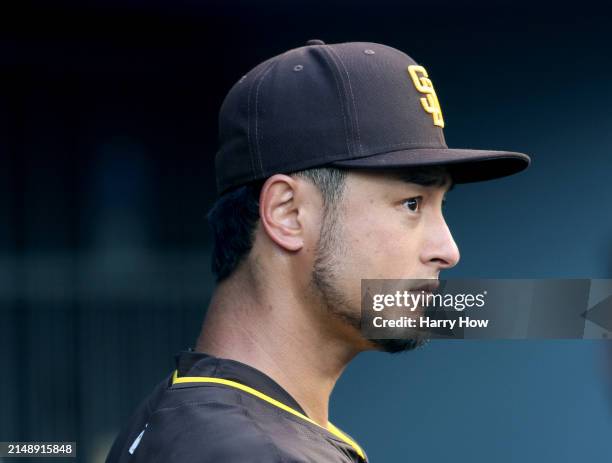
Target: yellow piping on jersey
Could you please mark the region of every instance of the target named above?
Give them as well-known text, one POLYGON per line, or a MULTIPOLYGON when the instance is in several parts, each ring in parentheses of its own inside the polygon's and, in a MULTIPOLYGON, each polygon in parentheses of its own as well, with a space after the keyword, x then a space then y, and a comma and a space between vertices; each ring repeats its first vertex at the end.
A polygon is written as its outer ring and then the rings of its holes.
POLYGON ((198 382, 214 383, 221 384, 239 389, 255 396, 277 407, 317 426, 327 430, 351 446, 364 461, 365 459, 364 452, 358 444, 346 435, 330 422, 328 422, 327 429, 298 411, 267 395, 253 388, 234 381, 221 378, 211 377, 179 377, 176 369, 172 378, 172 384, 198 382))

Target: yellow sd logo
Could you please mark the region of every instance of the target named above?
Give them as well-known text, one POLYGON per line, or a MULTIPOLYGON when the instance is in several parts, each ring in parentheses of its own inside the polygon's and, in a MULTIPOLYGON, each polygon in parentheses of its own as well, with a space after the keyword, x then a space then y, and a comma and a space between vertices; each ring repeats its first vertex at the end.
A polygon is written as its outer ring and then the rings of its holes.
POLYGON ((432 83, 424 67, 417 65, 408 65, 408 72, 417 90, 427 96, 420 99, 422 105, 426 112, 432 115, 434 125, 444 128, 444 122, 440 105, 432 83))

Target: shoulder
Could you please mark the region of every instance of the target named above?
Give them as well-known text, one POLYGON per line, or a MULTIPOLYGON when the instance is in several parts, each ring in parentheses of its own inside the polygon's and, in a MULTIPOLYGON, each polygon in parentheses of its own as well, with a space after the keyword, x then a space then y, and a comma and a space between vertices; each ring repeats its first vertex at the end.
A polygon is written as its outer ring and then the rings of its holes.
POLYGON ((150 417, 145 431, 134 455, 139 454, 137 461, 158 462, 179 461, 183 463, 232 462, 263 462, 296 463, 303 461, 286 449, 267 426, 263 425, 241 403, 228 400, 219 400, 218 396, 213 400, 206 400, 203 396, 198 400, 176 402, 169 406, 161 405, 150 417))

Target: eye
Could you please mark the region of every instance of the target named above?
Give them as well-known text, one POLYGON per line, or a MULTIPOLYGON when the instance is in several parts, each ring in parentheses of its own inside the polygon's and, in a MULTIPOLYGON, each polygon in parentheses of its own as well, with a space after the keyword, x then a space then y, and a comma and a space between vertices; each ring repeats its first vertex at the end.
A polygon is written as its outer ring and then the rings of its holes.
POLYGON ((409 198, 405 200, 401 203, 411 211, 414 212, 418 212, 422 201, 422 197, 420 196, 418 197, 409 198))

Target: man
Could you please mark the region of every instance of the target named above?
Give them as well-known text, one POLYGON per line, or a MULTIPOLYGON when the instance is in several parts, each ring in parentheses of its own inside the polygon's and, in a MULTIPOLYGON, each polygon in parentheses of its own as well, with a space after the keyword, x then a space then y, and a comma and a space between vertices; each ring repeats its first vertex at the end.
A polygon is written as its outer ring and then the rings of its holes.
POLYGON ((220 197, 208 216, 215 235, 213 266, 218 281, 196 347, 177 355, 177 370, 160 384, 140 408, 114 444, 106 462, 365 462, 368 456, 353 439, 328 421, 328 400, 336 382, 350 360, 365 349, 398 352, 416 348, 423 339, 369 340, 360 333, 360 280, 367 278, 400 278, 438 279, 441 271, 458 263, 460 254, 440 210, 446 193, 453 184, 511 175, 528 167, 529 157, 521 153, 447 149, 443 134, 444 120, 437 95, 425 69, 399 50, 375 43, 345 43, 329 45, 313 39, 303 47, 287 51, 256 66, 232 87, 220 110, 220 148, 216 158, 217 185, 220 197))

